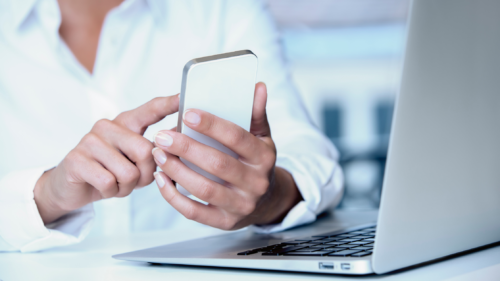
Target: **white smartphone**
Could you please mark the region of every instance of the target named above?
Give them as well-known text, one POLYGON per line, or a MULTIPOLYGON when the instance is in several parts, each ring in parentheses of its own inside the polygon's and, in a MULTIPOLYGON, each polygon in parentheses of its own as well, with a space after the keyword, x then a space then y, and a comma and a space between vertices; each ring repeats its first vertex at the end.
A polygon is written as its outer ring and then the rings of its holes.
MULTIPOLYGON (((193 59, 186 64, 183 71, 183 76, 181 89, 177 131, 182 133, 197 141, 217 149, 233 157, 238 157, 235 153, 215 140, 191 129, 184 124, 182 119, 184 111, 191 108, 203 110, 234 123, 248 131, 250 130, 258 62, 257 56, 248 49, 234 52, 193 59)), ((180 158, 188 167, 207 178, 219 183, 224 184, 223 180, 205 171, 184 159, 180 158)), ((178 190, 185 195, 191 194, 177 183, 178 190)))

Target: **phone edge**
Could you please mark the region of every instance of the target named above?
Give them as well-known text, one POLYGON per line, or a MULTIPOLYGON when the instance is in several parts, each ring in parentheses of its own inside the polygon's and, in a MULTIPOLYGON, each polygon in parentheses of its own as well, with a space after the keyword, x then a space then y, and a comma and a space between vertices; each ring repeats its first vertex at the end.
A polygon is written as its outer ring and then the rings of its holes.
POLYGON ((181 86, 181 91, 179 101, 178 119, 177 126, 177 132, 182 133, 182 123, 183 119, 184 107, 185 94, 187 83, 187 77, 189 72, 195 65, 215 60, 230 58, 238 56, 248 55, 252 55, 258 58, 251 50, 239 50, 241 51, 236 51, 203 57, 197 58, 191 60, 186 63, 183 70, 183 74, 181 86))

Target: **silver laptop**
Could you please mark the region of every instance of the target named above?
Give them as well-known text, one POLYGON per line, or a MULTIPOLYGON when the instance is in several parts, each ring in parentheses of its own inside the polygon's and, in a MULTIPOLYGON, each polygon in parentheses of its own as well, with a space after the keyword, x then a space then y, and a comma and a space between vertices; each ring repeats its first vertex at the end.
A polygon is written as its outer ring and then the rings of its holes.
POLYGON ((306 234, 281 240, 275 235, 260 235, 244 231, 157 247, 113 256, 117 259, 155 263, 338 274, 380 274, 438 259, 500 241, 500 0, 415 0, 412 5, 401 88, 396 104, 380 209, 376 224, 362 225, 347 229, 340 229, 332 225, 332 229, 319 231, 315 224, 306 228, 306 234))

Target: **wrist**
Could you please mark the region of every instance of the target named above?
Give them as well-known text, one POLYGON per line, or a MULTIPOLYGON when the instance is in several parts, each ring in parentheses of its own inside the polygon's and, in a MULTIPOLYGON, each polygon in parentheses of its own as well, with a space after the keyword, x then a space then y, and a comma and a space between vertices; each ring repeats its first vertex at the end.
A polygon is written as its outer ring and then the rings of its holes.
POLYGON ((47 171, 40 177, 35 186, 34 191, 34 200, 42 220, 45 225, 50 223, 56 220, 68 212, 61 208, 54 202, 51 190, 50 180, 50 176, 54 171, 54 169, 47 171))
POLYGON ((264 203, 268 206, 264 216, 256 224, 260 225, 280 223, 286 216, 291 209, 301 201, 303 200, 302 196, 296 185, 292 175, 287 171, 279 167, 275 167, 275 174, 274 185, 272 193, 270 194, 268 202, 264 203))

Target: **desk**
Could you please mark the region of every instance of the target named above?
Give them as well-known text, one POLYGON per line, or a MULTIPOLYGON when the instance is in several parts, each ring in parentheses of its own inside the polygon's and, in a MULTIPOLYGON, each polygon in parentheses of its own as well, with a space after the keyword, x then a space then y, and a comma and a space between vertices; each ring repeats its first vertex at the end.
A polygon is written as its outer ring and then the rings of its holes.
MULTIPOLYGON (((375 275, 359 277, 261 271, 161 265, 121 261, 110 258, 114 254, 171 243, 224 233, 220 230, 212 229, 204 233, 198 233, 187 230, 174 230, 158 232, 139 233, 115 237, 91 237, 79 244, 38 253, 23 254, 19 253, 0 253, 0 280, 6 281, 23 280, 67 280, 71 281, 84 280, 229 280, 248 281, 311 280, 471 280, 500 280, 500 246, 490 248, 455 258, 393 274, 379 276, 375 275)), ((337 211, 333 217, 321 219, 318 223, 323 224, 335 223, 340 224, 352 224, 365 222, 376 217, 376 212, 371 211, 361 212, 355 212, 337 211)))

